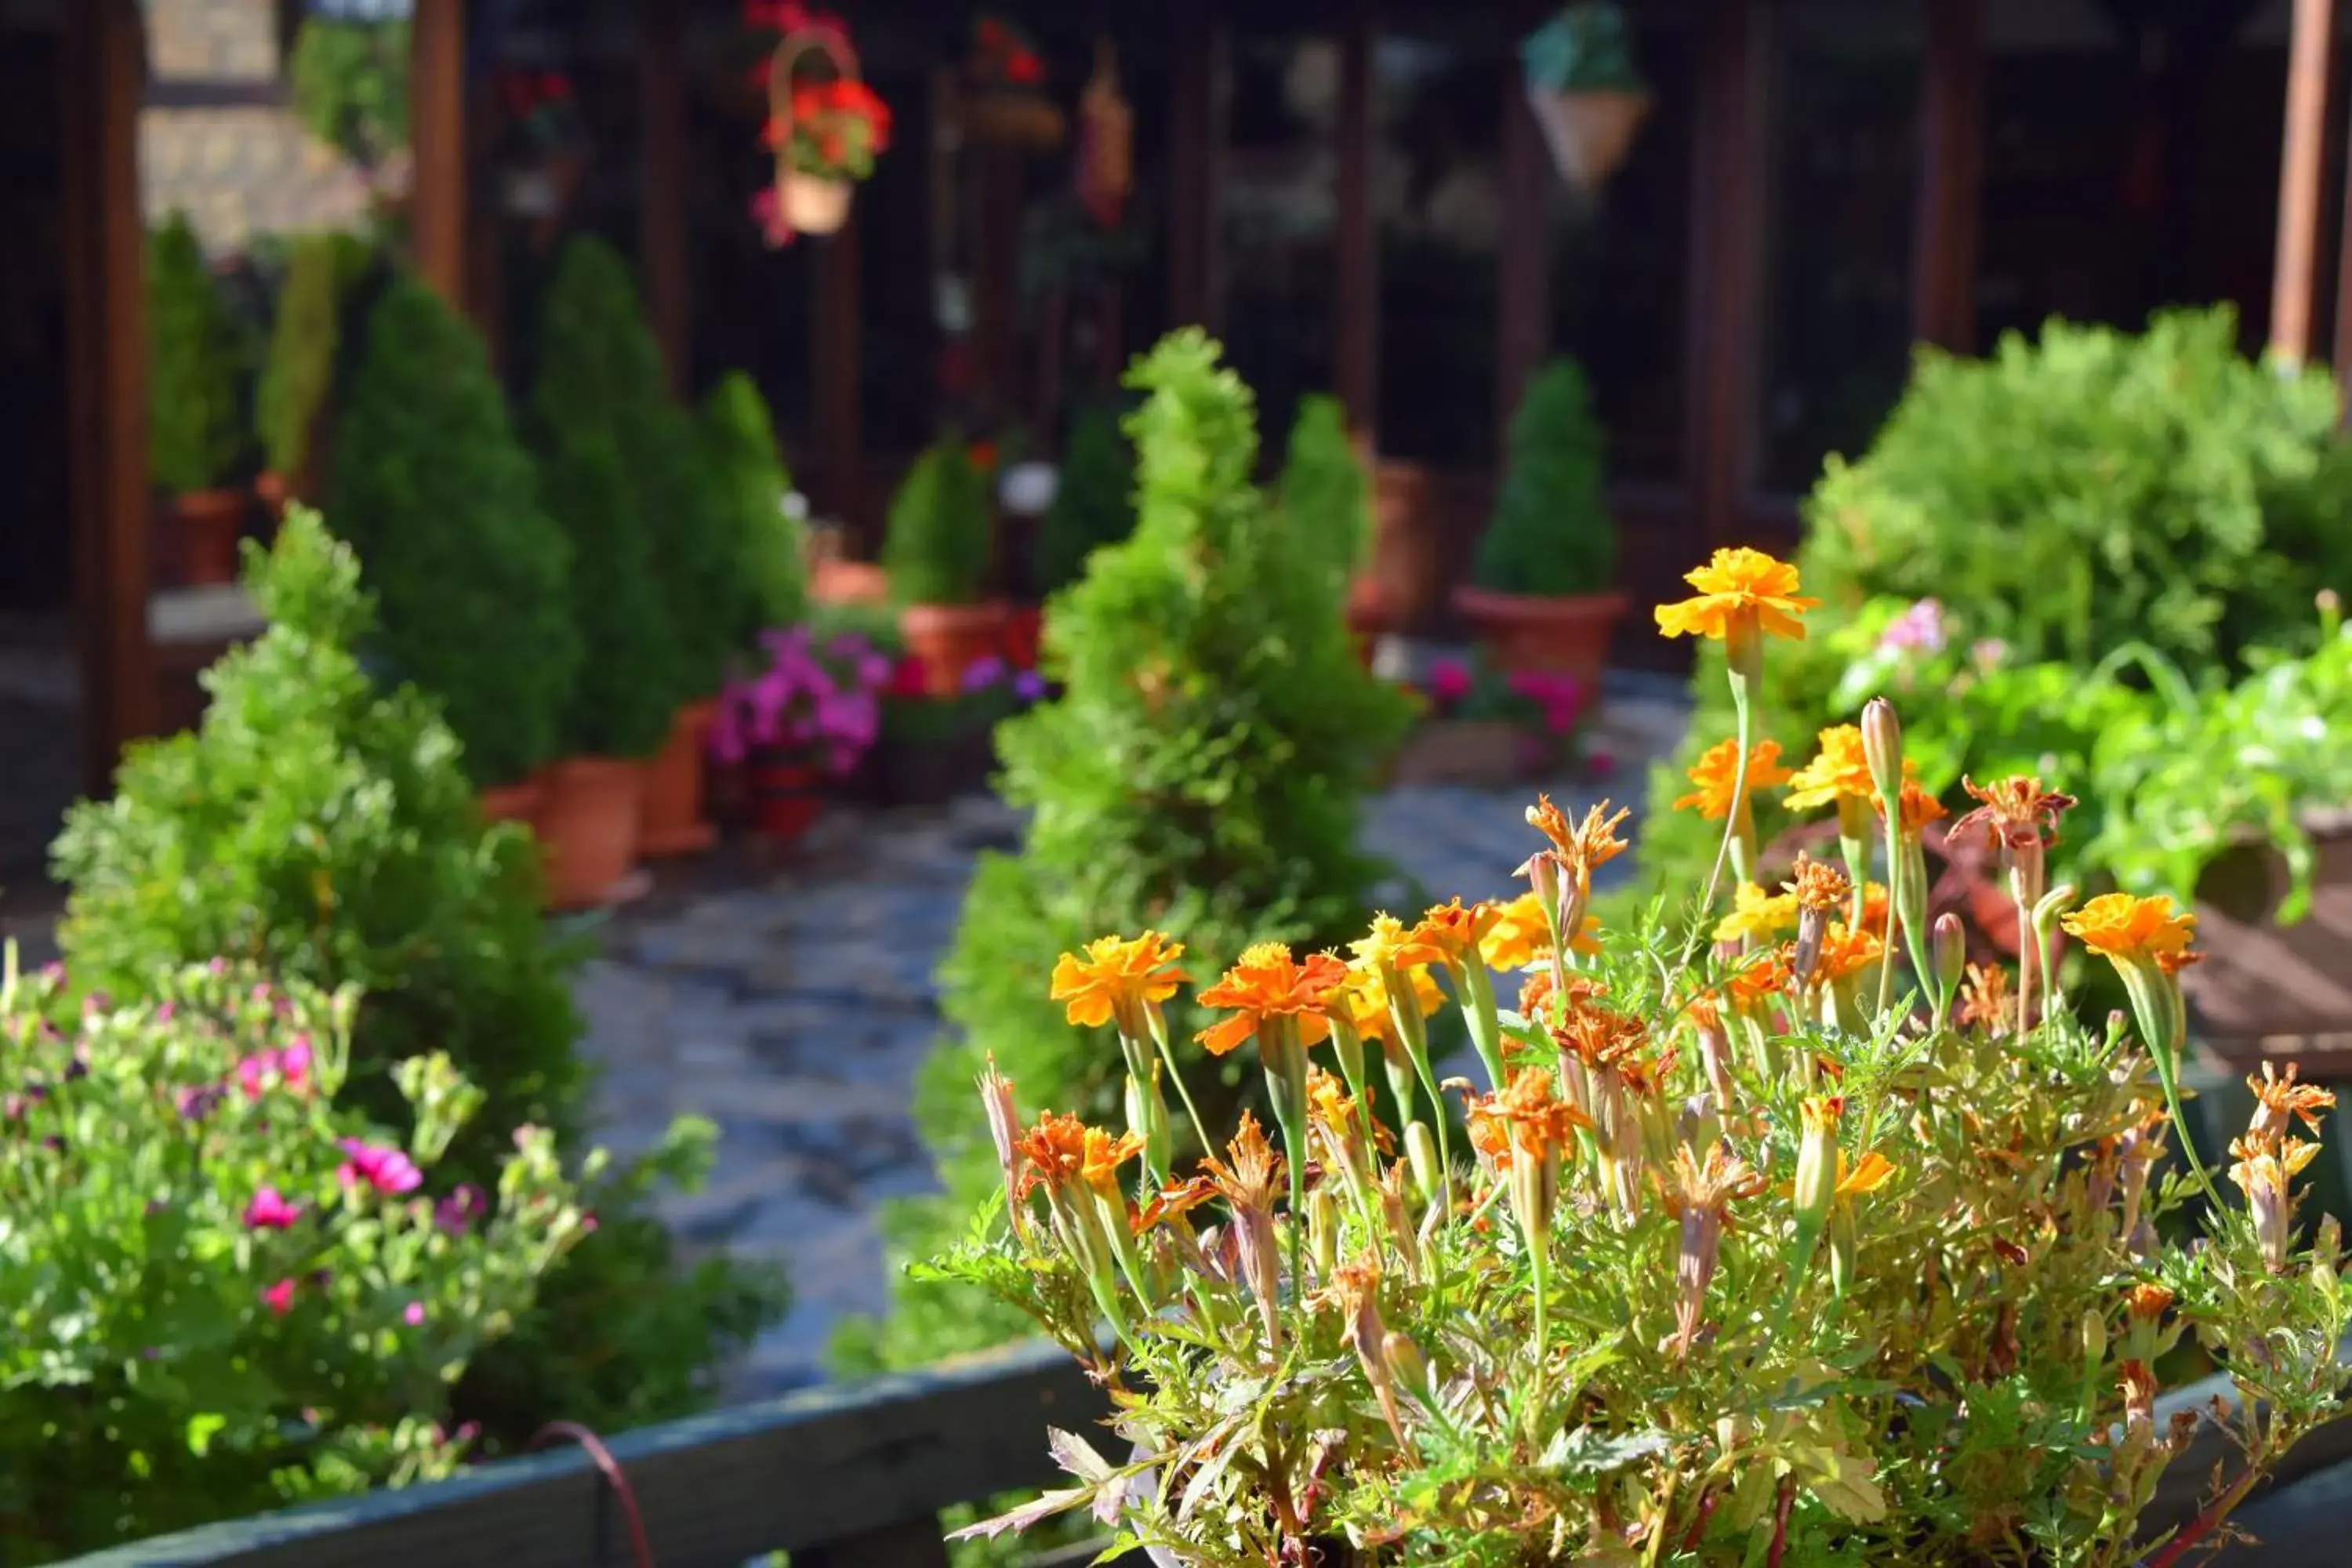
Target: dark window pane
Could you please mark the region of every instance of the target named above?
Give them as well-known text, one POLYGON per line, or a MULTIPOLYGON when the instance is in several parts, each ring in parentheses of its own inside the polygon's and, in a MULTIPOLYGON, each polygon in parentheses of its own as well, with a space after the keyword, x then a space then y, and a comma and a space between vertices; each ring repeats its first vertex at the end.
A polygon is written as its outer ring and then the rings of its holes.
POLYGON ((1277 449, 1301 396, 1331 388, 1334 368, 1334 246, 1337 162, 1334 136, 1339 105, 1340 56, 1336 38, 1272 32, 1245 18, 1233 28, 1220 247, 1223 334, 1232 364, 1256 392, 1261 426, 1268 448, 1277 449))

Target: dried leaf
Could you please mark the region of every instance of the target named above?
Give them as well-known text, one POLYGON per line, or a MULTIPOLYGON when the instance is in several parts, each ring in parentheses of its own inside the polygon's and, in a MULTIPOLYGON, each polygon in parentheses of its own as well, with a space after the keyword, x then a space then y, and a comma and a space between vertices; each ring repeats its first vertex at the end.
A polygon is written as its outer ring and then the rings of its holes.
POLYGON ((1005 1513, 954 1531, 946 1538, 951 1541, 971 1539, 993 1539, 1004 1533, 1024 1531, 1043 1521, 1071 1510, 1095 1494, 1096 1487, 1054 1489, 1005 1513))

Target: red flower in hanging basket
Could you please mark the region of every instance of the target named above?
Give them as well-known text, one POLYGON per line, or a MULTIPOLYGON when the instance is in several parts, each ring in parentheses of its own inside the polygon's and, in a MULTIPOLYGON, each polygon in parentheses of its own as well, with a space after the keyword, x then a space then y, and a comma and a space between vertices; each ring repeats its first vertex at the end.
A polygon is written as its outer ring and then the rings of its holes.
MULTIPOLYGON (((842 79, 796 85, 791 92, 789 143, 782 150, 792 169, 829 179, 864 179, 871 175, 874 157, 889 145, 892 116, 887 105, 862 80, 842 79)), ((772 121, 763 130, 763 143, 774 149, 781 131, 772 121)))
POLYGON ((1024 85, 1036 85, 1044 80, 1043 64, 1035 54, 1025 51, 1017 51, 1008 58, 1004 66, 1004 75, 1010 82, 1024 85))

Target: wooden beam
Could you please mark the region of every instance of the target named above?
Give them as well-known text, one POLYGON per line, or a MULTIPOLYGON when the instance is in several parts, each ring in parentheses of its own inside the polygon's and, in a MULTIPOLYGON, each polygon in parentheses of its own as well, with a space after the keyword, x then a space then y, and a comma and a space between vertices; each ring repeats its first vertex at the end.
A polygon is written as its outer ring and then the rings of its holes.
POLYGON ((1913 293, 1915 338, 1962 353, 1974 348, 1984 116, 1984 0, 1931 0, 1921 110, 1922 163, 1916 215, 1913 293))
POLYGON ((1335 225, 1334 330, 1334 388, 1345 408, 1351 436, 1367 461, 1376 454, 1379 398, 1379 238, 1373 190, 1374 117, 1374 52, 1377 26, 1370 0, 1362 0, 1348 21, 1340 41, 1340 96, 1336 131, 1337 178, 1335 225))
POLYGON ((412 238, 416 268, 422 279, 452 304, 463 310, 467 252, 465 235, 467 198, 464 102, 465 0, 415 0, 412 17, 411 115, 412 182, 410 202, 412 238))
POLYGON ((138 123, 144 75, 141 18, 134 0, 86 0, 66 7, 62 53, 63 256, 65 266, 69 511, 75 573, 74 606, 79 646, 85 782, 92 795, 107 794, 121 744, 155 728, 156 692, 146 612, 151 591, 144 232, 138 155, 138 123))
POLYGON ((1528 102, 1522 66, 1514 52, 1503 62, 1500 170, 1501 228, 1498 255, 1496 376, 1494 408, 1498 466, 1507 454, 1508 426, 1527 386, 1550 353, 1550 237, 1554 173, 1533 110, 1528 102))
POLYGON ((2300 367, 2311 347, 2311 321, 2331 26, 2331 0, 2295 0, 2289 65, 2272 304, 2271 352, 2284 366, 2300 367))
POLYGON ((807 237, 799 242, 819 247, 813 294, 816 445, 824 487, 818 496, 827 510, 861 535, 859 480, 863 459, 860 399, 861 345, 857 267, 861 221, 854 202, 847 223, 833 236, 807 237))
POLYGON ((2333 363, 2336 371, 2344 422, 2352 426, 2352 130, 2347 130, 2345 158, 2345 182, 2338 246, 2338 269, 2335 301, 2336 312, 2333 363))
POLYGON ((1199 324, 1215 331, 1220 312, 1219 263, 1223 151, 1228 133, 1229 35, 1216 0, 1211 0, 1185 16, 1174 40, 1171 73, 1169 193, 1172 210, 1168 214, 1170 312, 1171 324, 1199 324))
POLYGON ((639 51, 640 173, 638 250, 648 321, 660 347, 672 394, 684 396, 690 389, 692 341, 691 289, 687 226, 687 72, 683 58, 683 7, 674 0, 639 0, 642 34, 639 51))
POLYGON ((1769 45, 1766 18, 1743 0, 1709 0, 1701 49, 1693 200, 1691 329, 1687 343, 1689 458, 1699 536, 1690 552, 1734 542, 1752 469, 1755 371, 1759 342, 1762 205, 1767 160, 1763 88, 1769 45))

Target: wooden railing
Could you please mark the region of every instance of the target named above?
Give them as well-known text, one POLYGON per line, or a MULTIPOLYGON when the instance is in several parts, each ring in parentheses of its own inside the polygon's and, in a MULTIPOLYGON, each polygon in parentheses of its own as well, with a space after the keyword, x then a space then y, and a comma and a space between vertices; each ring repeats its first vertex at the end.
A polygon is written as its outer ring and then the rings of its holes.
MULTIPOLYGON (((775 1550, 791 1552, 793 1568, 935 1568, 948 1560, 936 1516, 943 1508, 1055 1479, 1044 1443, 1047 1425, 1083 1430, 1105 1415, 1108 1403, 1062 1349, 1038 1343, 927 1370, 819 1389, 614 1436, 606 1448, 632 1494, 653 1568, 735 1568, 775 1550)), ((485 1466, 451 1480, 212 1526, 80 1559, 78 1568, 639 1568, 632 1530, 615 1489, 588 1453, 569 1447, 485 1466)), ((2147 1522, 2149 1536, 2196 1518, 2217 1472, 2234 1479, 2239 1458, 2209 1419, 2189 1451, 2173 1462, 2147 1522)), ((2352 1459, 2352 1417, 2320 1431, 2294 1451, 2275 1484, 2352 1459)), ((2221 1378, 2180 1388, 2158 1402, 2159 1430, 2176 1409, 2200 1412, 2231 1389, 2221 1378)))

